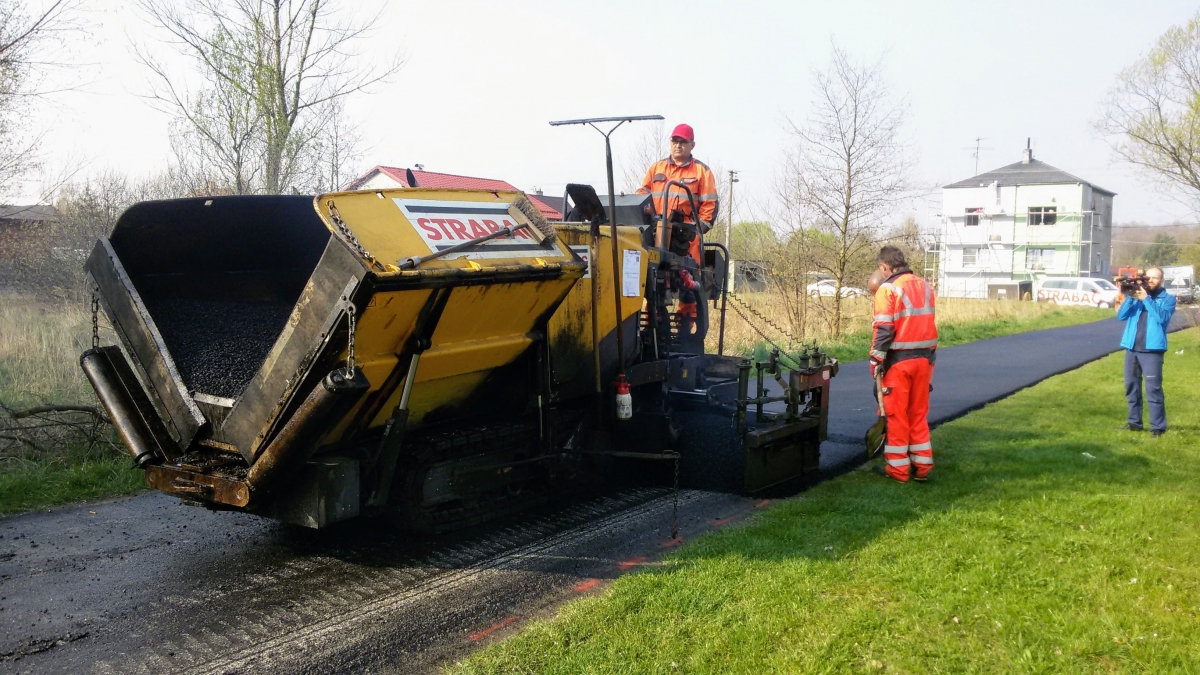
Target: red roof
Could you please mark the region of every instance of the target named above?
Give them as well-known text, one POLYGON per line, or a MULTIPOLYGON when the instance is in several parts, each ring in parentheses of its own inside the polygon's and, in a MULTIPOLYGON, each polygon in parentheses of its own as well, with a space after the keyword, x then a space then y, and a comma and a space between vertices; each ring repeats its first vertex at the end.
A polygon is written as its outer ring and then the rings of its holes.
MULTIPOLYGON (((382 173, 404 187, 414 187, 408 183, 407 175, 410 171, 418 187, 464 189, 476 189, 498 191, 519 191, 516 187, 505 181, 501 180, 384 166, 376 166, 365 174, 348 185, 346 189, 355 190, 376 172, 382 173)), ((556 219, 561 218, 563 214, 538 199, 536 195, 527 195, 545 216, 556 219)))

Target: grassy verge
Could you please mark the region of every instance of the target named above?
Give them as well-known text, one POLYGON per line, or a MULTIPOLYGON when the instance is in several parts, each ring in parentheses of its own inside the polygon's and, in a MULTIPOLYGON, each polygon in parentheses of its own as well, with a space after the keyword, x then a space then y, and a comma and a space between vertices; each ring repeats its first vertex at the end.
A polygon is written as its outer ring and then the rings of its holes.
MULTIPOLYGON (((938 301, 939 346, 946 347, 1006 335, 1091 322, 1114 317, 1113 309, 1062 306, 1024 302, 1002 302, 983 300, 945 298, 938 301)), ((871 339, 870 322, 859 315, 869 310, 869 299, 847 300, 847 311, 852 318, 846 322, 850 328, 840 336, 830 336, 827 331, 816 330, 808 342, 816 340, 823 350, 844 362, 867 359, 871 339)), ((761 359, 765 357, 770 348, 750 326, 730 310, 727 314, 727 344, 732 344, 734 352, 761 359)), ((784 347, 788 338, 767 326, 758 326, 784 347)), ((759 299, 764 304, 760 311, 768 316, 769 300, 759 299)))
MULTIPOLYGON (((130 468, 131 462, 108 427, 96 427, 89 415, 68 414, 18 419, 9 416, 4 410, 22 410, 45 404, 98 405, 95 396, 77 364, 79 356, 91 343, 91 313, 77 304, 45 303, 26 297, 6 296, 0 303, 0 406, 0 516, 70 502, 132 493, 145 488, 143 474, 130 468)), ((112 336, 106 331, 102 339, 111 344, 112 336)))
POLYGON ((933 438, 937 464, 931 483, 899 485, 867 471, 854 472, 769 508, 747 526, 698 539, 670 557, 664 569, 622 577, 606 593, 567 605, 556 619, 533 624, 520 635, 456 666, 456 673, 753 672, 929 671, 1042 672, 1110 671, 1193 672, 1200 663, 1200 509, 1200 412, 1192 404, 1200 395, 1200 331, 1174 334, 1164 374, 1171 430, 1163 438, 1117 430, 1125 418, 1120 353, 1048 381, 937 429, 933 438))
POLYGON ((0 474, 0 516, 23 512, 60 504, 134 493, 146 489, 144 474, 131 468, 132 462, 129 457, 110 454, 100 456, 81 452, 58 461, 7 462, 0 474))
MULTIPOLYGON (((943 316, 939 316, 938 327, 940 348, 1007 335, 1092 322, 1115 317, 1113 310, 1087 307, 1067 307, 1028 303, 1002 303, 980 300, 959 301, 970 303, 988 303, 992 305, 1022 305, 1021 309, 1034 308, 1026 313, 988 315, 982 312, 959 317, 950 312, 943 316)), ((844 362, 866 359, 870 348, 871 334, 869 329, 828 340, 827 352, 844 362)), ((944 300, 940 303, 945 306, 948 301, 944 300)))

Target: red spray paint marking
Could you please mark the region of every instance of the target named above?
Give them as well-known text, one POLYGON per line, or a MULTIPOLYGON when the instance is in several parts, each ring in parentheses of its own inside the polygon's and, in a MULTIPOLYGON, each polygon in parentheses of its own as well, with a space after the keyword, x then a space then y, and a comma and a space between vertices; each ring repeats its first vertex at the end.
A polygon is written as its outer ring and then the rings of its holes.
POLYGON ((667 548, 675 546, 679 544, 683 541, 682 537, 676 537, 660 544, 660 547, 667 548))
POLYGON ((761 508, 769 504, 771 500, 769 499, 763 499, 755 504, 753 508, 761 508))
POLYGON ((720 527, 733 521, 737 518, 735 517, 729 517, 725 518, 719 519, 713 522, 713 527, 720 527))
POLYGON ((625 561, 618 564, 619 571, 625 571, 647 560, 647 556, 641 556, 625 561))
POLYGON ((509 616, 487 628, 479 631, 469 636, 467 640, 474 642, 483 639, 492 633, 517 621, 517 617, 513 616, 509 616))
POLYGON ((599 584, 599 579, 589 579, 573 587, 574 591, 581 593, 585 592, 595 587, 599 584))

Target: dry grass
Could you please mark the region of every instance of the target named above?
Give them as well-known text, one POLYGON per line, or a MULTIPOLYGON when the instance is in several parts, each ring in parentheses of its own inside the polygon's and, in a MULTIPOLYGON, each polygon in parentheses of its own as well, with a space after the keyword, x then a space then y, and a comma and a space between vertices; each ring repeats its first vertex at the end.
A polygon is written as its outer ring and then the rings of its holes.
MULTIPOLYGON (((832 314, 832 298, 824 298, 810 301, 807 324, 803 332, 788 322, 784 301, 776 292, 740 294, 730 299, 726 315, 725 352, 735 354, 749 354, 762 348, 764 340, 741 314, 748 318, 773 341, 788 349, 813 341, 843 358, 856 355, 856 348, 871 331, 871 298, 848 298, 843 301, 843 329, 841 337, 833 338, 829 318, 832 314), (760 317, 748 311, 737 312, 738 300, 753 309, 760 317)), ((966 330, 976 338, 1097 320, 1112 315, 1112 311, 1081 307, 1066 307, 1027 302, 1013 302, 952 298, 939 298, 937 302, 937 321, 944 338, 956 335, 966 330), (984 332, 969 329, 987 327, 984 332)), ((709 333, 708 348, 716 352, 718 330, 709 333)), ((713 313, 713 326, 719 321, 719 314, 713 313)))
MULTIPOLYGON (((8 295, 0 303, 0 460, 10 463, 31 463, 48 462, 66 464, 97 457, 108 457, 118 453, 107 425, 87 412, 49 412, 21 418, 14 417, 10 413, 44 405, 98 405, 95 395, 78 364, 79 355, 91 346, 91 311, 76 304, 50 303, 25 296, 8 295)), ((104 329, 102 335, 111 338, 104 329)))
MULTIPOLYGON (((75 304, 50 304, 22 296, 6 296, 0 299, 0 400, 14 408, 26 408, 36 405, 58 403, 96 404, 95 396, 78 364, 79 355, 91 345, 91 310, 75 304)), ((106 343, 112 340, 105 324, 106 343)))

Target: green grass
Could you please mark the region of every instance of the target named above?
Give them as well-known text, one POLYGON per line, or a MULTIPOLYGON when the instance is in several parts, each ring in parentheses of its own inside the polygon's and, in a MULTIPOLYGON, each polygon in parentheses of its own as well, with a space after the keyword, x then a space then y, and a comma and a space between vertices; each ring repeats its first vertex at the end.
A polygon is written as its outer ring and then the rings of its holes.
MULTIPOLYGON (((79 423, 75 425, 52 425, 38 419, 14 420, 0 409, 0 516, 65 503, 128 494, 146 489, 143 472, 130 469, 132 463, 112 429, 102 429, 97 438, 89 438, 90 417, 70 414, 59 420, 79 423)), ((79 355, 91 345, 91 313, 81 304, 45 303, 29 297, 6 297, 0 300, 0 402, 17 411, 44 404, 99 405, 78 364, 79 355)), ((102 323, 102 339, 106 344, 115 341, 110 330, 102 323)))
POLYGON ((533 623, 521 635, 485 650, 452 669, 455 673, 800 672, 888 671, 893 672, 1198 672, 1200 668, 1200 414, 1200 331, 1173 334, 1165 374, 1170 430, 1163 438, 1118 430, 1125 418, 1120 353, 1050 380, 934 430, 935 468, 931 483, 900 485, 861 469, 765 509, 749 525, 699 538, 667 558, 665 568, 621 577, 606 593, 567 605, 556 619, 533 623))
POLYGON ((69 455, 59 461, 27 461, 7 460, 0 471, 0 517, 61 504, 127 494, 146 489, 144 472, 132 468, 132 460, 126 455, 88 453, 78 458, 69 455))
MULTIPOLYGON (((1007 317, 969 317, 959 320, 938 319, 939 347, 947 347, 1007 335, 1092 322, 1115 317, 1114 310, 1088 307, 1068 307, 1058 306, 1040 313, 1007 317)), ((872 335, 870 329, 845 334, 837 338, 828 338, 817 341, 823 350, 843 363, 866 359, 870 349, 872 335)), ((745 354, 761 360, 765 359, 771 347, 764 342, 756 345, 751 353, 745 354)))

